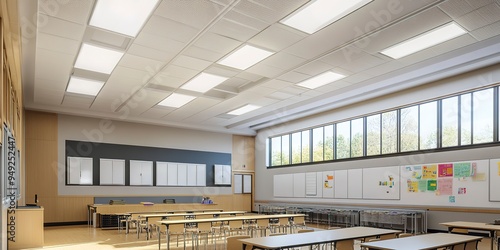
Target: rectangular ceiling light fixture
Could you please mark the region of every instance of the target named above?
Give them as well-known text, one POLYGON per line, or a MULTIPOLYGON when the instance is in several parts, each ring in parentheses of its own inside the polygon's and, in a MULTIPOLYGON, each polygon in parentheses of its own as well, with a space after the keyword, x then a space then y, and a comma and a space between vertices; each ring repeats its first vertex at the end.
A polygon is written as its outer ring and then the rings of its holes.
POLYGON ((241 115, 257 109, 262 107, 259 106, 250 104, 248 104, 244 106, 227 113, 227 114, 232 115, 241 115))
POLYGON ((218 62, 220 64, 242 70, 244 70, 250 67, 275 53, 273 52, 262 49, 250 45, 246 45, 230 54, 218 62))
POLYGON ((89 25, 133 37, 137 36, 140 30, 158 3, 158 0, 143 0, 139 1, 135 0, 98 0, 96 4, 90 20, 89 25))
POLYGON ((280 21, 282 23, 286 25, 310 34, 312 34, 351 13, 363 6, 372 1, 373 0, 313 0, 288 16, 280 21))
POLYGON ((467 33, 465 30, 454 22, 449 23, 424 33, 412 38, 390 47, 380 52, 381 53, 395 59, 401 58, 414 53, 438 44, 462 35, 467 33))
POLYGON ((198 75, 180 87, 182 89, 193 91, 197 92, 204 93, 223 82, 229 78, 221 76, 205 73, 203 72, 198 75))
POLYGON ((181 94, 175 93, 173 93, 167 97, 159 103, 158 104, 159 106, 163 106, 168 107, 178 108, 188 103, 196 98, 196 97, 188 95, 181 94))
POLYGON ((104 85, 104 82, 95 80, 81 78, 79 77, 71 76, 68 85, 66 92, 79 94, 92 96, 96 96, 104 85))
POLYGON ((114 69, 124 54, 124 53, 87 44, 83 43, 75 63, 75 68, 77 68, 108 74, 110 74, 114 69))
POLYGON ((329 71, 326 72, 306 80, 297 84, 296 85, 311 89, 314 89, 324 85, 328 84, 346 77, 345 75, 340 74, 329 71))

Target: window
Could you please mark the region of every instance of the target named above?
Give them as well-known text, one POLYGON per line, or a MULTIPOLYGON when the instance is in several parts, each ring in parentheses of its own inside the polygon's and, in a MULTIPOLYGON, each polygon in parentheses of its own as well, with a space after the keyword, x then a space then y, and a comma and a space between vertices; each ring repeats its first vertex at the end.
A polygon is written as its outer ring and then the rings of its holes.
POLYGON ((360 157, 364 155, 363 151, 364 149, 364 123, 363 125, 364 119, 362 118, 358 118, 360 119, 352 120, 351 123, 351 157, 360 157))
POLYGON ((412 107, 401 109, 400 115, 401 117, 401 152, 414 151, 418 150, 418 141, 419 129, 418 124, 419 118, 418 120, 419 111, 418 113, 419 107, 417 106, 412 106, 412 107))
POLYGON ((460 123, 461 127, 460 132, 460 145, 468 145, 472 144, 472 133, 471 135, 472 129, 472 108, 471 93, 467 93, 469 94, 464 94, 460 96, 460 107, 461 105, 460 114, 460 123))
POLYGON ((272 159, 271 166, 278 166, 282 165, 281 160, 282 156, 281 149, 281 137, 280 136, 272 138, 271 143, 271 147, 272 151, 271 155, 272 159))
POLYGON ((381 117, 380 113, 375 115, 369 116, 366 119, 367 128, 366 131, 366 135, 367 141, 366 139, 367 147, 367 154, 368 156, 373 155, 378 155, 380 154, 381 130, 380 132, 381 124, 381 117))
POLYGON ((310 130, 305 130, 307 131, 302 131, 302 163, 306 163, 311 161, 310 158, 310 130))
POLYGON ((473 144, 492 142, 493 140, 493 122, 494 118, 493 105, 493 88, 479 91, 473 93, 473 120, 473 144))
POLYGON ((443 99, 441 104, 442 108, 441 116, 442 122, 441 132, 442 140, 441 138, 442 147, 447 147, 458 146, 458 96, 447 98, 448 99, 443 99))
POLYGON ((397 111, 395 110, 393 111, 387 112, 382 114, 382 154, 396 153, 397 151, 397 111))
POLYGON ((324 147, 324 160, 333 160, 334 158, 334 132, 333 128, 334 128, 333 124, 324 127, 324 142, 325 140, 324 147))
POLYGON ((302 148, 301 143, 301 132, 296 132, 291 135, 292 138, 291 139, 292 143, 291 147, 292 153, 292 164, 298 164, 302 162, 301 157, 302 148))
POLYGON ((437 147, 437 101, 432 102, 420 105, 420 120, 419 125, 420 131, 419 133, 420 137, 420 150, 433 149, 437 147))
POLYGON ((314 162, 323 161, 324 159, 324 136, 323 127, 321 127, 313 129, 313 132, 312 144, 313 150, 313 160, 314 162))
POLYGON ((282 143, 281 150, 281 157, 282 155, 281 161, 281 165, 286 165, 290 164, 290 136, 288 135, 284 135, 282 136, 281 145, 282 143))
POLYGON ((350 146, 350 139, 351 141, 350 134, 351 134, 350 121, 346 121, 346 122, 339 123, 336 125, 337 133, 336 143, 337 155, 336 159, 342 159, 349 158, 350 156, 351 151, 350 146))

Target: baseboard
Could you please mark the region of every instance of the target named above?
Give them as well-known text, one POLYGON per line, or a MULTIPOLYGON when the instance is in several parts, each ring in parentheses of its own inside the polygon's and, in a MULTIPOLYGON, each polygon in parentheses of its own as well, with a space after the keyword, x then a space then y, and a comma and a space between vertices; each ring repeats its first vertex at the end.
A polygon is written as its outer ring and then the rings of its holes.
POLYGON ((58 226, 62 226, 79 225, 84 225, 89 223, 86 221, 76 221, 74 222, 54 222, 44 223, 44 227, 58 226))

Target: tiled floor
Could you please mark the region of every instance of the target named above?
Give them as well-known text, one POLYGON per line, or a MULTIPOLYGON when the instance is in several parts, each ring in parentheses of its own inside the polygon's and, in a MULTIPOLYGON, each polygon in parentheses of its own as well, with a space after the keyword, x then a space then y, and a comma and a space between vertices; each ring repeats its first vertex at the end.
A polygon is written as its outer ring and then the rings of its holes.
MULTIPOLYGON (((72 226, 50 227, 46 227, 44 232, 45 246, 39 249, 69 250, 96 249, 133 249, 137 250, 150 249, 158 249, 158 242, 157 238, 150 240, 146 240, 143 234, 139 240, 136 233, 126 234, 117 230, 108 229, 106 230, 84 226, 72 226)), ((484 238, 479 245, 479 250, 490 250, 490 238, 484 238)), ((222 240, 218 240, 217 249, 226 249, 222 240)), ((184 248, 180 245, 179 249, 172 244, 170 249, 175 250, 182 249, 184 248)), ((166 249, 165 239, 163 239, 161 249, 166 249)), ((355 250, 359 250, 359 244, 355 244, 355 250)), ((214 249, 212 245, 206 249, 214 249)), ((190 244, 187 249, 191 249, 190 244)), ((205 249, 202 247, 199 249, 205 249)))

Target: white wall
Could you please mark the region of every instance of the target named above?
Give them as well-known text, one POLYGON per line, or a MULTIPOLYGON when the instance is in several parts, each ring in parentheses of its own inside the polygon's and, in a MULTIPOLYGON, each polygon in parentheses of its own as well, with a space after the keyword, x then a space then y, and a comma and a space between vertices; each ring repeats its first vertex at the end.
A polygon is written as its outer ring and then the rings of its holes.
POLYGON ((227 194, 231 193, 231 187, 139 187, 81 186, 65 186, 65 140, 71 140, 88 141, 129 145, 192 150, 226 153, 231 153, 232 149, 232 135, 219 133, 182 129, 109 120, 63 115, 58 115, 58 162, 54 164, 53 168, 58 171, 58 191, 59 195, 81 195, 104 196, 134 196, 177 195, 208 195, 227 194))
MULTIPOLYGON (((260 130, 256 137, 256 179, 259 184, 255 188, 255 202, 266 201, 296 203, 327 204, 390 204, 399 205, 401 201, 373 200, 334 199, 292 198, 273 198, 273 176, 277 174, 313 172, 357 168, 415 165, 429 163, 468 161, 498 158, 499 146, 493 147, 420 154, 407 156, 385 157, 353 161, 348 161, 320 164, 315 164, 298 167, 267 169, 265 162, 266 157, 265 144, 267 138, 276 135, 287 133, 351 118, 398 107, 422 101, 441 97, 486 86, 500 82, 500 70, 497 65, 428 84, 415 88, 346 107, 341 108, 303 119, 260 130)), ((500 202, 488 204, 491 207, 499 207, 500 202)), ((423 204, 404 204, 408 205, 425 205, 423 204)))

